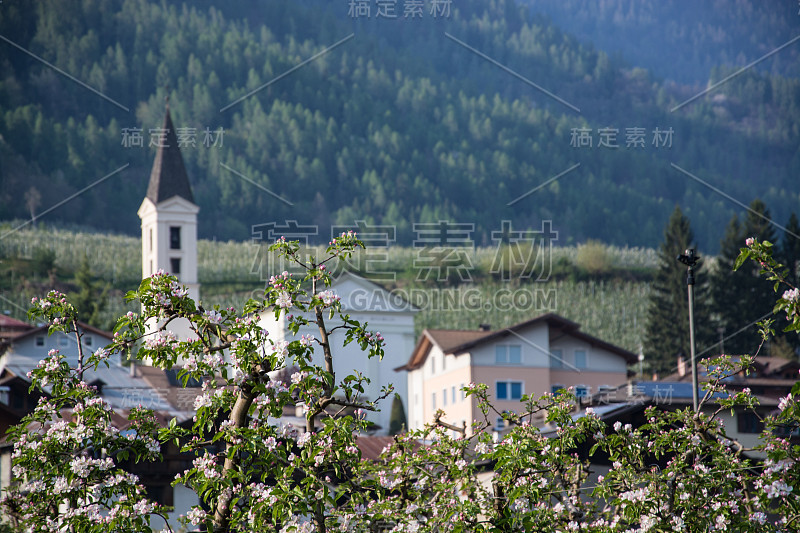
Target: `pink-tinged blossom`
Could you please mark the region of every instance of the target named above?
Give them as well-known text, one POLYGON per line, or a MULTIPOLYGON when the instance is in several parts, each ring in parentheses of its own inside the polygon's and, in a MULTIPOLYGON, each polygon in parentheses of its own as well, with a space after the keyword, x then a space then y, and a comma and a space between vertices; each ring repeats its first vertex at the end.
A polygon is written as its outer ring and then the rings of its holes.
POLYGON ((275 304, 279 307, 285 309, 290 307, 292 303, 291 298, 288 292, 282 291, 276 299, 275 304))
POLYGON ((84 478, 88 476, 92 468, 98 468, 103 471, 108 470, 114 466, 112 458, 98 459, 93 459, 81 456, 74 459, 70 462, 70 469, 77 475, 84 478))
POLYGON ((326 290, 319 293, 320 298, 326 306, 340 300, 340 297, 333 292, 335 291, 330 290, 326 290))
POLYGON ((792 400, 792 395, 790 394, 780 399, 778 406, 781 411, 784 411, 790 404, 792 400))
POLYGON ((771 499, 785 496, 792 492, 793 488, 781 480, 775 480, 770 484, 765 487, 767 497, 771 499))
POLYGON ((291 375, 291 380, 293 384, 298 384, 308 377, 308 372, 302 371, 304 372, 296 372, 291 375))
POLYGON ((304 432, 297 440, 297 446, 302 447, 309 442, 312 436, 313 435, 309 432, 304 432))
POLYGON ((490 448, 487 444, 483 442, 480 442, 476 444, 475 448, 475 452, 480 455, 485 454, 490 452, 490 448))
POLYGON ((800 288, 796 288, 785 291, 782 296, 783 299, 789 302, 800 302, 800 288))
POLYGON ((311 346, 312 343, 314 338, 312 335, 302 335, 300 340, 300 344, 305 347, 311 346))
POLYGON ((190 521, 192 525, 199 525, 204 522, 207 518, 207 513, 199 508, 193 508, 187 513, 186 518, 190 521))
POLYGON ((220 324, 223 318, 220 312, 213 310, 208 310, 204 312, 204 316, 210 323, 215 324, 220 324))
POLYGON ((170 287, 171 295, 175 297, 182 298, 188 295, 188 289, 176 282, 171 282, 170 287))
POLYGON ((194 401, 194 407, 196 411, 203 407, 211 407, 212 403, 211 399, 208 394, 201 394, 196 397, 194 401))
POLYGON ((196 359, 195 358, 194 354, 191 354, 186 360, 184 364, 184 369, 190 372, 194 372, 198 368, 196 359))
POLYGON ((159 331, 153 336, 152 336, 145 341, 145 347, 149 349, 156 349, 170 345, 177 341, 177 336, 171 331, 159 331))
POLYGON ((209 479, 215 479, 221 477, 221 475, 216 469, 216 462, 213 456, 207 453, 203 456, 194 459, 193 466, 204 476, 209 479))
POLYGON ((209 353, 204 356, 204 363, 209 366, 212 373, 216 372, 219 369, 225 364, 223 359, 221 355, 217 354, 213 354, 209 353))
POLYGON ((745 243, 747 247, 751 247, 754 243, 754 238, 750 237, 748 237, 745 241, 745 243))
POLYGON ((289 341, 280 341, 273 344, 273 350, 275 354, 280 357, 284 358, 288 356, 288 349, 289 341))

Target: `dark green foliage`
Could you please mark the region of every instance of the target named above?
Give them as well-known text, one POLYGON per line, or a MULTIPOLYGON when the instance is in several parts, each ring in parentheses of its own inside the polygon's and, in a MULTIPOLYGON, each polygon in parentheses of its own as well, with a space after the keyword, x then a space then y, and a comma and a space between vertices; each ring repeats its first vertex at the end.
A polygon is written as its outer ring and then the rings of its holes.
POLYGON ((783 232, 783 236, 779 250, 779 261, 789 269, 790 282, 796 286, 800 285, 800 221, 795 213, 792 213, 785 227, 787 231, 783 232))
POLYGON ((723 329, 725 353, 735 355, 754 353, 760 342, 760 336, 755 322, 763 319, 766 315, 770 315, 774 304, 774 296, 770 283, 759 276, 757 265, 747 264, 734 273, 733 268, 735 260, 748 237, 775 243, 776 235, 773 225, 769 222, 771 215, 763 201, 756 199, 749 205, 750 209, 740 223, 739 216, 734 216, 728 224, 712 279, 713 293, 713 309, 716 326, 723 329))
MULTIPOLYGON (((785 227, 787 231, 783 232, 783 237, 778 252, 778 260, 787 267, 788 273, 788 281, 796 287, 800 286, 800 221, 795 213, 792 213, 785 227)), ((791 352, 797 355, 800 348, 800 334, 796 333, 787 333, 785 336, 785 343, 791 352)))
POLYGON ((108 294, 108 286, 99 281, 95 281, 88 258, 84 255, 80 265, 74 276, 75 282, 78 288, 78 292, 70 294, 69 298, 84 321, 90 325, 100 328, 108 328, 109 324, 102 324, 101 314, 106 306, 108 294))
MULTIPOLYGON (((695 247, 694 240, 689 219, 684 215, 679 206, 676 206, 665 228, 664 239, 659 250, 659 266, 653 282, 645 333, 644 348, 645 360, 652 372, 663 376, 675 370, 678 355, 683 354, 688 358, 690 351, 687 275, 687 267, 677 260, 677 256, 684 253, 686 249, 695 247)), ((709 319, 709 288, 701 257, 701 261, 695 269, 694 304, 694 316, 696 341, 695 346, 698 354, 712 345, 713 335, 709 319)))
POLYGON ((55 266, 56 255, 53 250, 46 248, 38 248, 33 251, 31 266, 34 275, 42 277, 48 276, 55 266))
POLYGON ((399 395, 395 395, 392 404, 390 416, 390 422, 388 434, 391 435, 396 435, 405 431, 407 427, 407 419, 402 400, 399 395))

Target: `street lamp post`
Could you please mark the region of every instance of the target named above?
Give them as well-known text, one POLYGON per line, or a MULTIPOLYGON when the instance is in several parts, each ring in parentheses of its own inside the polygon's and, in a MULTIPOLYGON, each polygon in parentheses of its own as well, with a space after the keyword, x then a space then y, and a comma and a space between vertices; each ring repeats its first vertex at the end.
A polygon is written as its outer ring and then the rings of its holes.
POLYGON ((697 264, 700 257, 696 255, 694 249, 687 249, 683 254, 678 256, 677 260, 684 264, 688 267, 687 276, 688 297, 690 346, 693 391, 693 407, 696 413, 699 408, 698 387, 697 364, 695 350, 695 341, 693 311, 693 290, 695 282, 694 273, 694 268, 697 264))

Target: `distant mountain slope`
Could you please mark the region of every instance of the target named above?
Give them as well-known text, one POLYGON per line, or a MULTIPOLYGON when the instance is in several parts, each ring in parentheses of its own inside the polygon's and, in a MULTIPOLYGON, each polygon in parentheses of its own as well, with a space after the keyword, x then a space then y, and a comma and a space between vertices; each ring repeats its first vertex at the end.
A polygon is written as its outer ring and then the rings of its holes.
POLYGON ((725 223, 739 207, 669 165, 673 163, 746 203, 760 195, 780 222, 798 205, 800 86, 795 80, 744 73, 708 96, 671 114, 670 108, 693 95, 692 90, 660 87, 646 71, 628 69, 510 0, 464 0, 453 3, 451 18, 433 18, 426 7, 422 18, 383 18, 349 17, 346 5, 314 0, 291 2, 175 2, 88 0, 70 3, 45 0, 0 9, 0 34, 106 95, 106 100, 9 44, 2 41, 0 99, 0 220, 40 213, 85 188, 74 200, 48 214, 47 218, 136 234, 140 225, 135 213, 144 193, 153 156, 150 129, 160 128, 167 93, 176 127, 195 128, 194 145, 182 149, 201 214, 200 237, 247 240, 252 224, 292 220, 321 227, 318 241, 328 241, 331 224, 352 225, 357 221, 396 226, 398 242, 409 244, 418 236, 413 223, 446 220, 471 225, 470 239, 488 245, 504 220, 512 220, 515 228, 539 228, 543 219, 551 219, 562 244, 594 238, 610 243, 654 246, 660 241, 662 228, 675 203, 683 205, 705 250, 715 251, 725 223), (573 146, 577 128, 591 128, 592 148, 573 146), (602 126, 616 130, 616 148, 599 146, 602 126), (669 144, 653 145, 654 131, 674 130, 669 144), (142 129, 143 146, 125 146, 134 127, 142 129), (641 145, 626 146, 627 133, 641 129, 641 145))
MULTIPOLYGON (((619 54, 632 65, 647 68, 660 77, 691 85, 705 85, 712 68, 724 65, 742 67, 770 52, 800 34, 800 7, 795 0, 708 0, 700 2, 691 0, 524 0, 536 11, 546 14, 562 29, 612 55, 619 54)), ((775 55, 757 66, 758 71, 800 78, 800 44, 775 55)))

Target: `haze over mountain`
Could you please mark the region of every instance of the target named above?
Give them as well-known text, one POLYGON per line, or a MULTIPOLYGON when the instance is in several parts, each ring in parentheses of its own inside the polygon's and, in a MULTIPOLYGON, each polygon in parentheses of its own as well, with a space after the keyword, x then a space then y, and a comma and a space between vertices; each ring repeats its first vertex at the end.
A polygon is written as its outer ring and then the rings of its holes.
MULTIPOLYGON (((635 0, 524 0, 534 9, 549 16, 557 26, 613 56, 623 57, 627 64, 648 69, 657 77, 685 84, 705 86, 711 70, 722 65, 743 67, 782 46, 800 34, 800 6, 794 0, 777 0, 766 2, 715 0, 700 2, 684 0, 645 1, 635 0)), ((800 47, 788 47, 756 65, 756 71, 798 78, 800 74, 800 47)))
POLYGON ((200 210, 200 237, 247 240, 255 223, 294 221, 321 226, 319 240, 328 240, 330 224, 353 225, 357 220, 398 226, 398 242, 409 244, 416 236, 413 223, 447 221, 474 225, 471 239, 487 245, 506 219, 517 229, 540 229, 542 220, 551 220, 563 243, 596 239, 615 244, 656 246, 673 206, 679 202, 691 220, 702 249, 715 252, 727 221, 743 209, 724 195, 746 204, 760 196, 781 225, 800 204, 797 180, 800 169, 800 89, 796 58, 800 44, 787 46, 760 70, 750 68, 697 100, 671 111, 707 84, 723 79, 745 58, 757 56, 797 25, 769 13, 757 1, 738 1, 728 16, 706 7, 691 7, 688 16, 679 3, 637 2, 533 3, 534 10, 512 0, 454 0, 449 17, 431 15, 429 2, 420 17, 404 18, 404 2, 397 2, 397 18, 378 17, 375 4, 368 18, 350 16, 347 2, 299 1, 294 2, 93 0, 70 3, 47 1, 3 5, 0 14, 2 78, 0 82, 0 219, 29 218, 127 165, 44 218, 137 235, 136 210, 144 195, 153 155, 150 130, 161 127, 167 94, 176 128, 195 128, 194 145, 185 145, 183 154, 200 210), (663 41, 657 46, 634 45, 643 37, 619 30, 641 25, 663 41), (104 98, 32 57, 32 53, 100 92, 104 98), (690 16, 692 46, 675 30, 690 16), (576 146, 579 128, 586 128, 593 147, 576 146), (144 146, 128 146, 133 128, 141 128, 144 146), (595 13, 610 35, 586 23, 595 13), (693 46, 706 51, 696 56, 686 53, 693 46), (659 60, 659 49, 677 51, 659 60))

